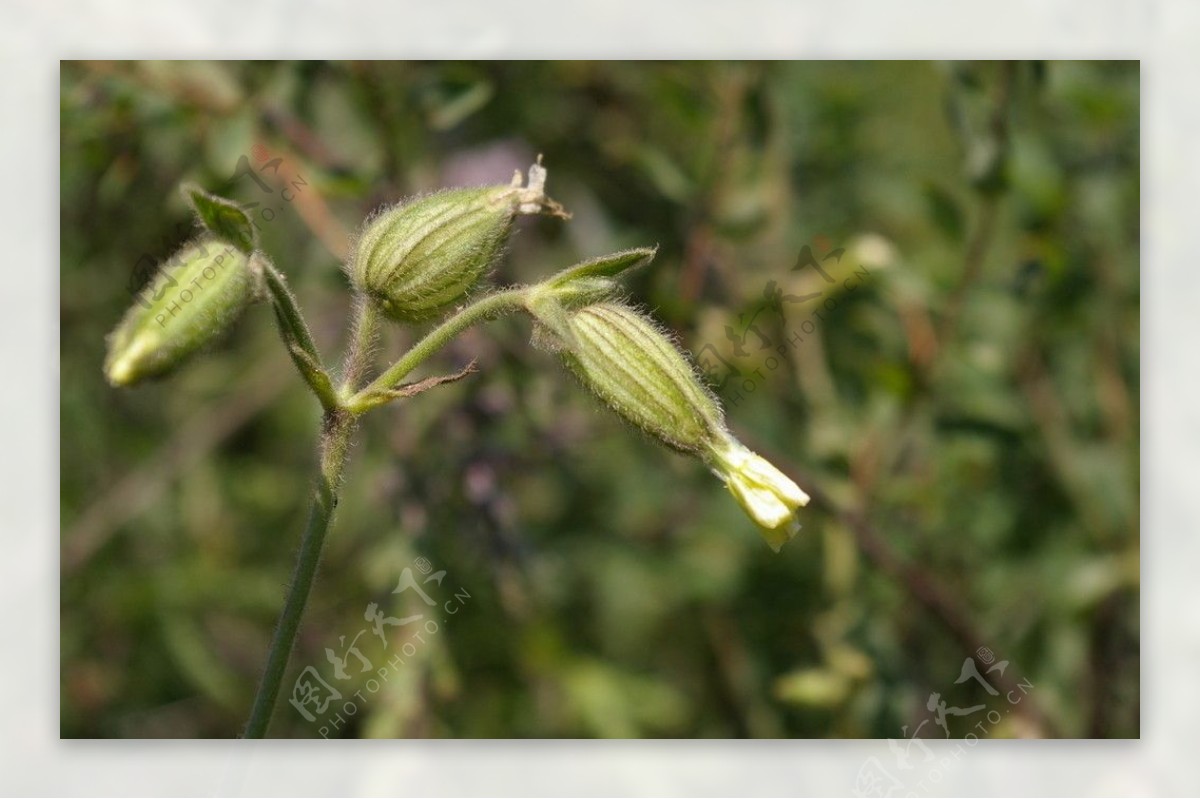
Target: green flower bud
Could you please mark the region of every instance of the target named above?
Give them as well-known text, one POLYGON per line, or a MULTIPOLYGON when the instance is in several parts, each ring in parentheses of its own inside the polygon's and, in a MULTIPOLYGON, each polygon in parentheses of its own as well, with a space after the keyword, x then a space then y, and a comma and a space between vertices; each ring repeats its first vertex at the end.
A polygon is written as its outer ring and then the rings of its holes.
POLYGON ((162 267, 108 338, 108 351, 104 368, 107 379, 115 386, 125 386, 168 372, 224 331, 259 293, 261 271, 251 256, 211 235, 207 235, 182 249, 162 267))
POLYGON ((358 240, 350 272, 353 284, 378 303, 388 316, 400 322, 416 322, 432 317, 462 299, 479 281, 503 249, 516 215, 547 214, 565 216, 561 206, 544 196, 545 170, 539 163, 530 167, 528 186, 522 187, 519 172, 510 185, 441 191, 391 208, 370 219, 358 240))
POLYGON ((567 365, 585 385, 623 418, 671 448, 689 454, 702 454, 714 436, 724 431, 723 414, 715 399, 699 380, 694 370, 672 343, 652 322, 628 307, 613 303, 602 303, 566 311, 559 319, 547 318, 545 324, 559 327, 557 339, 562 341, 561 355, 567 365))
POLYGON ((736 440, 726 429, 722 410, 715 397, 705 388, 687 359, 654 324, 630 308, 614 303, 600 303, 574 309, 554 301, 553 292, 535 292, 528 307, 539 323, 539 337, 557 347, 567 365, 591 391, 620 416, 673 449, 702 458, 726 486, 758 527, 765 541, 775 552, 801 528, 794 513, 810 500, 806 494, 779 470, 736 440))

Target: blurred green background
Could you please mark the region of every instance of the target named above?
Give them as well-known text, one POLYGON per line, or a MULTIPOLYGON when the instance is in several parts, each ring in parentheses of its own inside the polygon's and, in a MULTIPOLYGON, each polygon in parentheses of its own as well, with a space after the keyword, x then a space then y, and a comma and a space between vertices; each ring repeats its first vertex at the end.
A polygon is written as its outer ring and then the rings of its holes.
MULTIPOLYGON (((212 351, 169 379, 125 391, 108 388, 101 373, 105 338, 157 263, 194 234, 177 184, 186 179, 256 207, 266 248, 294 284, 323 353, 341 357, 349 297, 339 263, 360 220, 379 205, 443 186, 504 182, 543 153, 550 192, 575 218, 523 220, 493 282, 531 282, 580 259, 630 246, 659 244, 656 263, 629 281, 630 294, 706 362, 736 432, 814 494, 801 535, 774 556, 730 496, 700 463, 664 451, 597 407, 549 354, 530 348, 527 320, 508 318, 466 334, 426 374, 480 360, 481 373, 366 417, 272 731, 277 736, 595 737, 941 737, 929 694, 965 711, 944 732, 961 736, 1136 737, 1139 732, 1139 68, 1136 62, 939 63, 63 63, 61 75, 61 734, 65 737, 234 737, 243 725, 299 541, 320 413, 280 346, 267 306, 255 306, 212 351), (343 723, 307 720, 285 700, 305 666, 356 704, 343 723), (386 649, 363 616, 369 602, 387 616, 438 622, 420 641, 394 626, 386 649), (405 570, 446 574, 423 585, 436 608, 412 591, 393 593, 405 570), (365 628, 340 680, 325 652, 342 653, 365 628), (969 657, 996 697, 963 669, 969 657)), ((380 360, 400 354, 413 331, 388 330, 380 360)))

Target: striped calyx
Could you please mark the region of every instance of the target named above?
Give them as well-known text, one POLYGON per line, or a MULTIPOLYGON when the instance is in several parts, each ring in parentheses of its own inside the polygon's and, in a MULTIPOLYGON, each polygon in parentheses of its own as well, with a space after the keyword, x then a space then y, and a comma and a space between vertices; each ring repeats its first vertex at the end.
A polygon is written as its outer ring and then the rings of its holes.
POLYGON ((565 311, 560 319, 547 320, 559 328, 560 352, 567 365, 588 388, 624 419, 675 450, 700 455, 714 438, 724 431, 723 414, 715 399, 700 382, 693 368, 668 338, 650 321, 632 309, 616 303, 600 303, 565 311))
POLYGON ((161 268, 108 338, 108 349, 104 369, 109 382, 117 386, 125 386, 168 372, 228 328, 248 305, 261 294, 261 272, 255 259, 260 256, 249 254, 209 234, 180 250, 161 268))
POLYGON ((371 219, 357 241, 350 273, 353 283, 375 301, 390 318, 402 322, 418 322, 433 317, 461 300, 480 280, 504 248, 517 215, 547 214, 565 216, 560 206, 544 194, 546 171, 539 163, 530 167, 528 185, 522 187, 519 173, 510 185, 441 191, 388 209, 371 219))

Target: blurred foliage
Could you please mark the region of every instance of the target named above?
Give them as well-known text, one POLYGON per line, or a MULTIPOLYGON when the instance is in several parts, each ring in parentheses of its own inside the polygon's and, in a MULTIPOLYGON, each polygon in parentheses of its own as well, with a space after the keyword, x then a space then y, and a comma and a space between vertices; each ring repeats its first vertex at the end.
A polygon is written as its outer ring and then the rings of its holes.
MULTIPOLYGON (((931 691, 955 705, 1004 702, 955 679, 977 645, 1008 661, 1006 677, 1033 687, 987 735, 1135 737, 1139 731, 1139 73, 1137 63, 88 63, 63 63, 61 95, 62 429, 61 732, 64 737, 236 736, 243 724, 298 544, 320 410, 293 372, 265 306, 256 307, 208 355, 168 380, 117 392, 102 380, 104 340, 155 263, 194 234, 178 185, 185 179, 258 207, 265 246, 293 282, 324 352, 338 354, 349 301, 339 262, 354 229, 378 205, 442 186, 502 182, 544 153, 551 194, 575 213, 572 221, 524 220, 494 281, 533 281, 575 261, 628 246, 659 244, 658 261, 630 282, 630 292, 698 355, 707 347, 739 371, 720 388, 734 430, 820 496, 804 514, 802 534, 775 556, 703 465, 663 451, 598 409, 548 354, 530 348, 528 322, 508 318, 467 334, 436 365, 448 369, 478 357, 481 374, 366 417, 292 665, 367 698, 331 735, 496 737, 691 736, 902 737, 927 719, 931 691), (423 612, 420 597, 391 590, 420 556, 447 576, 426 586, 438 602, 469 593, 412 652, 373 692, 357 665, 338 683, 324 652, 361 631, 368 602, 393 618, 423 612), (767 285, 793 298, 821 294, 762 310, 767 285), (797 258, 806 244, 831 280, 797 258)), ((319 735, 283 698, 271 734, 319 735)), ((389 658, 369 631, 358 643, 375 666, 389 658)), ((397 356, 412 332, 391 330, 380 357, 397 356)), ((950 718, 950 733, 961 738, 979 719, 950 718)))

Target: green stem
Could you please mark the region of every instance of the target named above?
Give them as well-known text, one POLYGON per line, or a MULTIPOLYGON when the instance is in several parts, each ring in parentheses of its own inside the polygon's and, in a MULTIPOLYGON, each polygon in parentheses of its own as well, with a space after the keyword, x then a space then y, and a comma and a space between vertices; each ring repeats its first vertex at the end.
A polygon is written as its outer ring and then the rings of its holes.
POLYGON ((262 267, 266 285, 271 296, 278 328, 281 336, 295 365, 321 403, 326 412, 331 412, 338 407, 337 395, 295 298, 284 277, 265 256, 255 254, 255 258, 262 267))
POLYGON ((281 332, 286 341, 295 343, 316 362, 322 362, 314 341, 297 303, 295 296, 290 289, 283 274, 265 257, 258 257, 258 263, 262 265, 265 282, 280 317, 281 332))
POLYGON ((358 386, 359 379, 369 364, 378 334, 379 322, 379 312, 377 306, 362 294, 358 294, 355 299, 353 332, 346 356, 342 384, 339 390, 340 395, 344 399, 352 394, 358 386))
POLYGON ((352 396, 360 377, 369 364, 379 322, 378 312, 374 305, 361 296, 356 301, 354 326, 336 406, 326 408, 320 445, 320 469, 307 524, 286 598, 273 638, 265 668, 244 733, 244 738, 261 738, 265 736, 274 710, 305 607, 318 569, 323 544, 337 504, 340 484, 350 442, 361 407, 370 407, 361 401, 374 392, 390 389, 469 326, 522 306, 526 296, 526 289, 512 289, 494 294, 462 310, 429 333, 372 384, 352 396))
POLYGON ((283 609, 276 627, 265 668, 244 733, 244 738, 263 738, 267 731, 320 560, 323 543, 338 501, 338 492, 349 444, 355 425, 355 417, 343 410, 325 414, 321 443, 321 466, 306 527, 283 609))
POLYGON ((515 288, 495 293, 463 309, 431 331, 377 379, 346 401, 347 408, 353 409, 367 402, 371 395, 393 389, 410 373, 470 326, 523 306, 528 290, 524 288, 515 288))
MULTIPOLYGON (((244 738, 262 738, 266 734, 319 564, 324 541, 332 520, 350 442, 358 417, 338 402, 333 408, 326 405, 320 443, 320 471, 315 487, 307 523, 283 608, 276 627, 263 676, 258 687, 244 734, 244 738)), ((352 340, 346 355, 343 392, 349 394, 369 360, 378 325, 378 318, 373 306, 360 298, 355 306, 352 340)))

